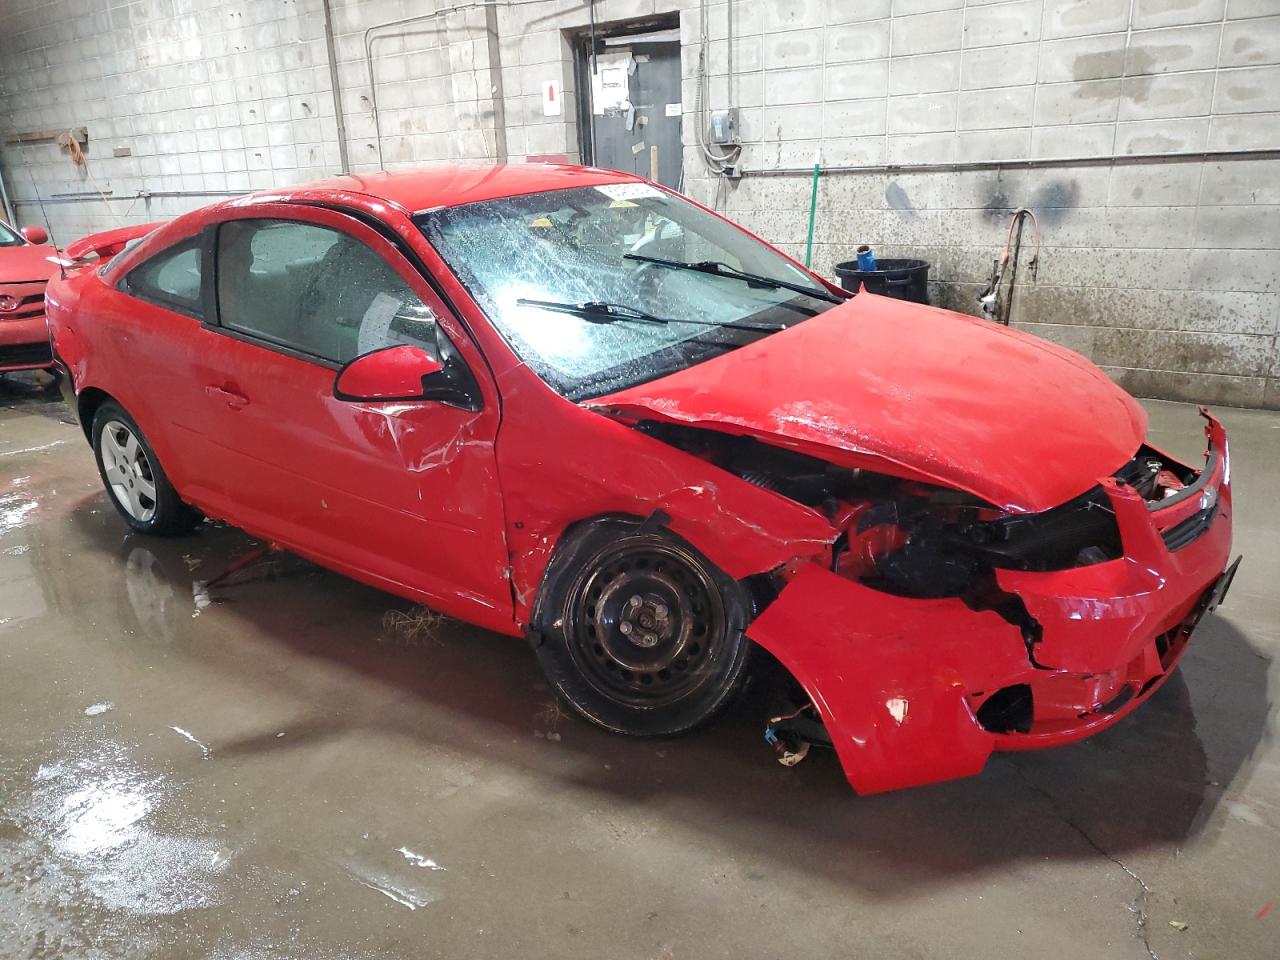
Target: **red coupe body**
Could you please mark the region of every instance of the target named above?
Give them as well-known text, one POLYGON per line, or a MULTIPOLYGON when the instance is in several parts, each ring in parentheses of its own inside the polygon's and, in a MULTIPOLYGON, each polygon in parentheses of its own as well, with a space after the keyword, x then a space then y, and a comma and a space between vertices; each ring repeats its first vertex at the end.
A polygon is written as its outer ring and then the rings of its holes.
POLYGON ((861 294, 776 333, 673 372, 582 399, 570 399, 534 370, 417 225, 421 212, 568 189, 643 183, 616 171, 530 165, 346 177, 220 203, 161 226, 107 264, 80 266, 49 287, 50 324, 83 423, 106 397, 132 413, 183 501, 333 569, 472 623, 512 635, 539 630, 537 606, 545 575, 567 533, 600 518, 631 517, 670 530, 733 580, 760 585, 746 635, 781 661, 808 693, 855 789, 869 793, 978 773, 991 752, 1067 744, 1114 723, 1150 695, 1177 665, 1194 624, 1221 596, 1231 537, 1228 451, 1224 430, 1208 413, 1206 464, 1190 468, 1145 445, 1146 417, 1135 402, 1085 359, 1035 337, 942 310, 861 294), (430 309, 475 383, 471 404, 399 399, 357 401, 334 394, 336 364, 263 344, 220 323, 221 300, 196 315, 131 293, 124 279, 155 256, 237 223, 263 217, 339 230, 382 258, 430 309), (891 576, 960 504, 1002 537, 1035 537, 1069 509, 1104 519, 1115 547, 1088 547, 1079 561, 1001 560, 983 567, 982 583, 938 596, 913 572, 891 576), (820 465, 874 492, 806 499, 724 463, 720 442, 820 465))
POLYGON ((0 221, 0 373, 50 367, 52 362, 49 335, 46 322, 44 298, 47 281, 56 268, 48 258, 56 253, 44 240, 43 231, 38 231, 36 239, 43 242, 31 242, 0 221))

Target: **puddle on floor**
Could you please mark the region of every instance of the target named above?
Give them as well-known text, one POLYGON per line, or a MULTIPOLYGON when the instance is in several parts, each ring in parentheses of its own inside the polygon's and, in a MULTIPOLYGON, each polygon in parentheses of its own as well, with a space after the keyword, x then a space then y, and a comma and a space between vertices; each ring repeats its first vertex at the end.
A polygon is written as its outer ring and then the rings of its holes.
POLYGON ((214 906, 223 900, 223 876, 233 856, 211 825, 178 812, 179 789, 171 780, 135 761, 131 747, 115 740, 71 740, 62 742, 24 784, 14 775, 4 817, 27 839, 25 846, 38 845, 58 872, 66 872, 104 908, 133 915, 154 916, 214 906))

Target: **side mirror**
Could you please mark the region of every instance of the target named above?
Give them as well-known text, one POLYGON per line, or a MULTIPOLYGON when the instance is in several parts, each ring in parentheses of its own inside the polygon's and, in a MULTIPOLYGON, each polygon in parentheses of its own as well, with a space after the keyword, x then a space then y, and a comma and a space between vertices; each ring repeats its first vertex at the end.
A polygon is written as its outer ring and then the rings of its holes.
POLYGON ((47 232, 43 227, 35 226, 29 226, 21 229, 21 234, 29 243, 37 245, 47 244, 50 240, 47 232))
POLYGON ((441 374, 444 368, 440 362, 418 347, 410 345, 400 345, 386 348, 362 355, 347 363, 339 372, 335 381, 334 394, 339 400, 354 401, 375 401, 414 400, 426 398, 426 379, 441 374))

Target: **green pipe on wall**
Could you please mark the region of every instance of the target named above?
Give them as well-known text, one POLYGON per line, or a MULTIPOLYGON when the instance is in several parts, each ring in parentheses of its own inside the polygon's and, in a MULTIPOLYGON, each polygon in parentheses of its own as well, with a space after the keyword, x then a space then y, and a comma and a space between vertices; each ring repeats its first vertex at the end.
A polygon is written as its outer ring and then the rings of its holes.
POLYGON ((818 196, 820 169, 820 155, 815 155, 812 183, 806 250, 804 264, 807 269, 811 266, 812 253, 816 218, 816 207, 818 196))

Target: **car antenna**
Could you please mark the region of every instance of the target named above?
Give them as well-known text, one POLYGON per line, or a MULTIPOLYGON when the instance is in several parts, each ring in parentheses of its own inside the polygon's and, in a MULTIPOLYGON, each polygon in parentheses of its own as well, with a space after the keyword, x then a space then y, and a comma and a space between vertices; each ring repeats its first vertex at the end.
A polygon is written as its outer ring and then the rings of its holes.
POLYGON ((36 183, 27 154, 24 148, 23 157, 30 181, 48 233, 56 254, 53 260, 59 265, 60 279, 66 279, 64 258, 53 237, 53 230, 39 189, 36 183))

